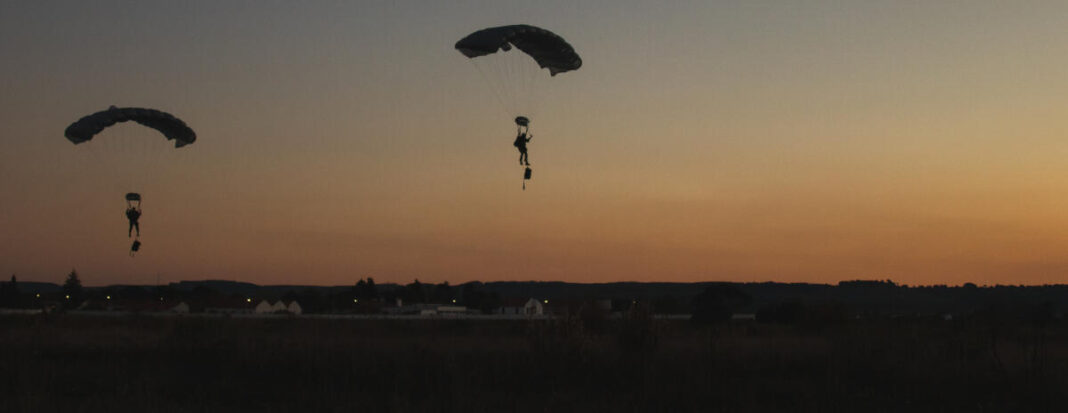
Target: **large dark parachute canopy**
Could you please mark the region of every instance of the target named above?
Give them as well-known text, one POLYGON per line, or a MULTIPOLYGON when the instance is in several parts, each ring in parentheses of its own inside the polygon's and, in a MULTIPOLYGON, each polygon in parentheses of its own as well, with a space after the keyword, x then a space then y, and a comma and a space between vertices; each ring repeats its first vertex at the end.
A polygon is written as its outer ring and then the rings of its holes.
POLYGON ((120 122, 133 121, 145 126, 158 130, 169 140, 175 140, 175 147, 179 148, 192 143, 196 140, 196 133, 182 121, 168 113, 153 109, 129 107, 125 108, 118 108, 113 106, 106 110, 83 117, 66 128, 65 137, 75 144, 79 144, 91 140, 94 136, 110 126, 120 122))
POLYGON ((455 48, 467 57, 472 58, 495 53, 500 50, 508 51, 514 46, 532 57, 541 68, 548 68, 553 76, 559 73, 575 70, 581 67, 582 61, 571 46, 561 37, 547 30, 529 25, 509 25, 478 30, 455 43, 455 48))

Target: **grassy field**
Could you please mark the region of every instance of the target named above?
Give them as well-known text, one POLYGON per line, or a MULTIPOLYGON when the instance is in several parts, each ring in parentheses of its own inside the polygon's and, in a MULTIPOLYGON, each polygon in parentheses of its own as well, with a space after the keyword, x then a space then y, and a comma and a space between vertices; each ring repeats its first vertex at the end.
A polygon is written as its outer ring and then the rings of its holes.
POLYGON ((69 314, 46 316, 8 316, 0 318, 0 412, 95 411, 214 412, 447 411, 824 411, 1065 411, 1068 405, 1068 327, 1064 323, 1042 326, 1002 322, 910 320, 858 321, 829 325, 784 326, 752 323, 702 326, 638 316, 620 320, 481 321, 471 320, 336 320, 301 318, 243 319, 188 317, 89 317, 69 314))

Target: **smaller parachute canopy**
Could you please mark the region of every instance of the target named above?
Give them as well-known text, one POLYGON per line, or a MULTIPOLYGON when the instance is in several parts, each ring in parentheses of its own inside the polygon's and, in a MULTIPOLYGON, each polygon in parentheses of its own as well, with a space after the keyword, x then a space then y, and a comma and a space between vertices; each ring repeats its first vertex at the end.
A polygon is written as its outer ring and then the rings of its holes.
POLYGON ((534 26, 521 24, 482 29, 470 34, 457 42, 455 48, 470 59, 491 54, 501 51, 509 51, 513 45, 533 58, 541 68, 548 68, 552 76, 564 72, 575 70, 581 67, 582 61, 570 44, 561 37, 547 30, 534 26))
POLYGON ((127 193, 124 198, 128 201, 141 201, 141 195, 138 193, 127 193))
POLYGON ((519 116, 515 118, 515 123, 520 126, 525 126, 523 127, 529 126, 529 122, 530 122, 528 118, 523 116, 519 116))
POLYGON ((133 121, 161 132, 169 140, 174 140, 176 149, 191 144, 196 140, 196 133, 181 120, 168 113, 153 109, 129 107, 125 108, 118 108, 112 105, 109 109, 86 116, 68 126, 65 131, 65 135, 73 144, 79 144, 90 140, 105 129, 117 123, 129 121, 133 121))

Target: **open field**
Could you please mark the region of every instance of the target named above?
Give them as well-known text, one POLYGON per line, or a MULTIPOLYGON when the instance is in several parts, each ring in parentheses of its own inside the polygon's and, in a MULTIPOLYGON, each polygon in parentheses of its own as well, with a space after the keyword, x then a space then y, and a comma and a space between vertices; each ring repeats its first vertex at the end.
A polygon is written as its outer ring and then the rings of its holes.
POLYGON ((16 315, 0 317, 0 412, 87 411, 279 411, 879 411, 1062 411, 1068 400, 1068 326, 1062 322, 1044 326, 988 321, 883 320, 824 325, 733 324, 709 326, 638 316, 617 320, 346 320, 298 318, 113 317, 16 315))

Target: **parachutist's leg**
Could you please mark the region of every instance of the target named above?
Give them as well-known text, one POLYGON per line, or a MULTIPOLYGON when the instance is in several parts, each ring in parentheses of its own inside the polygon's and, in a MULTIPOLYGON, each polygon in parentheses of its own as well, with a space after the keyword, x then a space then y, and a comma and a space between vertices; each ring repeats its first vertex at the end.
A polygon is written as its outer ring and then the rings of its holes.
POLYGON ((136 228, 136 232, 139 238, 140 233, 139 232, 139 224, 138 222, 134 222, 132 225, 136 228))
POLYGON ((129 225, 128 233, 128 237, 132 237, 133 227, 134 229, 134 223, 131 221, 129 225))

